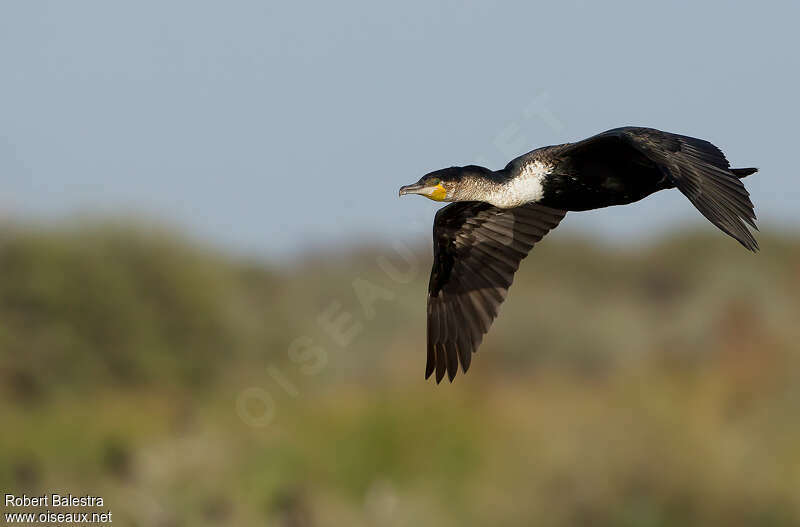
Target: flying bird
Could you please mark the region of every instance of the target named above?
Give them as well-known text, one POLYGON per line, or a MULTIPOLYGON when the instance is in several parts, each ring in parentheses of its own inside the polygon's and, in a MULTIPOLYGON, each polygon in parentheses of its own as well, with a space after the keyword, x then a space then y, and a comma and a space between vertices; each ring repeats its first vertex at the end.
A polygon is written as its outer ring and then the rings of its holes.
POLYGON ((660 190, 676 188, 712 223, 751 251, 758 251, 758 245, 748 226, 756 230, 754 207, 740 179, 757 172, 757 168, 731 168, 723 152, 708 141, 649 128, 624 127, 606 131, 579 142, 539 148, 513 159, 501 170, 495 171, 475 165, 447 168, 428 173, 415 183, 401 187, 398 194, 418 194, 436 201, 455 202, 440 209, 435 216, 433 230, 434 259, 430 278, 427 305, 427 349, 426 380, 434 371, 437 384, 447 374, 452 383, 460 365, 465 374, 472 358, 496 316, 521 261, 538 241, 558 225, 568 211, 582 211, 632 203, 660 190))

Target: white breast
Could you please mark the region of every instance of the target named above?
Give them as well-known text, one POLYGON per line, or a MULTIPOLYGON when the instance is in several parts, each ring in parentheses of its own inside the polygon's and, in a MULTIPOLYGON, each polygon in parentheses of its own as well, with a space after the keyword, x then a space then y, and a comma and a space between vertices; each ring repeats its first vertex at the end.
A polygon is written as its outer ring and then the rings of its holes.
POLYGON ((494 194, 487 201, 495 206, 503 208, 510 208, 541 200, 544 192, 543 183, 547 175, 551 173, 553 166, 538 160, 532 160, 522 166, 518 175, 506 183, 498 187, 494 194))

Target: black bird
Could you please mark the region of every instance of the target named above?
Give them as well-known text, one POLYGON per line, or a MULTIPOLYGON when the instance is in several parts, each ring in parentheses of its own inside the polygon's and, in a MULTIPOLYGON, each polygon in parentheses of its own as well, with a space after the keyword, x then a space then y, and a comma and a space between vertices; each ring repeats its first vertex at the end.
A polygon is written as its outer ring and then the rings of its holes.
POLYGON ((398 194, 419 194, 437 201, 457 202, 440 209, 435 216, 433 231, 434 259, 429 285, 427 311, 427 379, 435 370, 437 384, 447 374, 452 382, 460 364, 464 373, 497 314, 520 263, 534 245, 559 223, 568 211, 582 211, 635 202, 657 191, 675 188, 681 191, 708 220, 753 252, 759 247, 747 225, 756 229, 754 207, 740 179, 756 172, 757 168, 731 168, 723 153, 708 141, 647 128, 623 127, 604 132, 579 142, 538 148, 513 160, 498 172, 474 165, 442 169, 423 176, 417 183, 401 187, 398 194))

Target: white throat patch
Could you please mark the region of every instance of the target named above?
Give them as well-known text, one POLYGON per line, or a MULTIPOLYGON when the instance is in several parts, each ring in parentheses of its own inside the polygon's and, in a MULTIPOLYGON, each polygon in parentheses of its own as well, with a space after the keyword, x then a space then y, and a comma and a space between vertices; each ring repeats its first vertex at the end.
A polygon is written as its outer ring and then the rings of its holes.
POLYGON ((544 194, 543 183, 546 176, 551 173, 553 166, 538 160, 532 160, 522 166, 519 175, 499 187, 487 201, 493 205, 502 208, 510 208, 541 200, 544 194))

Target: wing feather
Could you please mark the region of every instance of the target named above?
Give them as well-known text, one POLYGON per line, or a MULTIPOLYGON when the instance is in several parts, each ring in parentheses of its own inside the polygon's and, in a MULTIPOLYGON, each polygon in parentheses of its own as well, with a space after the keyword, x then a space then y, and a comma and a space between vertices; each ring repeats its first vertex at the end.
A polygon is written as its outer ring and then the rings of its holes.
POLYGON ((451 382, 456 375, 459 367, 466 373, 471 363, 471 356, 477 349, 498 313, 521 261, 535 244, 559 223, 566 212, 530 203, 511 209, 501 209, 483 202, 462 202, 449 205, 438 212, 434 224, 434 262, 429 286, 428 305, 428 359, 426 367, 426 378, 434 373, 438 383, 446 373, 451 382))
MULTIPOLYGON (((756 230, 756 217, 749 193, 735 172, 741 169, 732 169, 721 150, 708 141, 649 128, 627 127, 607 131, 586 140, 566 146, 561 155, 590 150, 600 142, 607 146, 617 145, 626 148, 631 148, 643 155, 658 167, 671 185, 678 188, 705 217, 724 232, 734 238, 749 250, 758 251, 758 244, 748 226, 756 230)), ((757 170, 747 169, 747 175, 757 170)))

